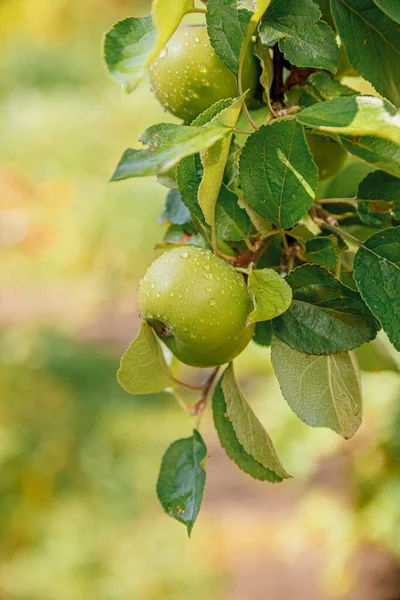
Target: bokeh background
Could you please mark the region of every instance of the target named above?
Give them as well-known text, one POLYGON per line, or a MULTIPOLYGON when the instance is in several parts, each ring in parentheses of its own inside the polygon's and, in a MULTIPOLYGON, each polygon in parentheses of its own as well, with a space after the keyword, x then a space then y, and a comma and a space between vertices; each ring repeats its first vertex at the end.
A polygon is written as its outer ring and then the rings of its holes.
POLYGON ((136 293, 139 278, 154 256, 154 244, 164 235, 157 221, 167 191, 150 178, 115 184, 106 183, 124 149, 135 143, 145 126, 168 119, 144 84, 136 94, 127 96, 107 78, 101 59, 102 34, 118 19, 148 12, 149 2, 135 0, 0 0, 0 600, 205 600, 331 600, 400 600, 400 380, 394 364, 389 372, 364 373, 365 421, 357 437, 346 443, 328 430, 313 431, 301 423, 284 404, 273 376, 268 352, 251 345, 238 361, 239 380, 275 442, 285 466, 296 478, 279 486, 254 482, 235 468, 219 449, 208 412, 201 427, 209 448, 208 481, 204 505, 190 541, 181 525, 165 517, 153 491, 161 456, 170 442, 191 432, 192 423, 168 394, 132 398, 118 387, 115 376, 120 354, 138 331, 136 293))

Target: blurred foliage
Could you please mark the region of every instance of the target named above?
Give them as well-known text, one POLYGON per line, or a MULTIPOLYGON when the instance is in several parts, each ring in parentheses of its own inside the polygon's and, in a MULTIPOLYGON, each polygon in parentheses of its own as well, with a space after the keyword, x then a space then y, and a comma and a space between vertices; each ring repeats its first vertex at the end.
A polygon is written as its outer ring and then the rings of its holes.
POLYGON ((364 375, 366 403, 364 426, 354 441, 343 442, 331 432, 306 428, 283 403, 265 350, 251 346, 238 361, 237 372, 248 397, 271 434, 287 470, 296 474, 298 483, 288 482, 287 493, 297 498, 279 518, 269 507, 270 497, 276 497, 276 488, 252 486, 242 474, 223 492, 224 474, 230 463, 218 467, 218 455, 206 416, 203 436, 209 441, 211 475, 205 506, 191 542, 174 522, 167 520, 158 506, 154 489, 160 457, 171 440, 190 434, 191 423, 168 394, 146 397, 129 397, 115 382, 118 353, 112 347, 91 345, 82 341, 84 331, 109 304, 116 311, 119 298, 127 298, 127 313, 134 315, 137 282, 152 258, 154 245, 163 235, 156 225, 166 191, 153 180, 135 180, 110 186, 107 182, 124 148, 135 144, 143 129, 156 121, 169 120, 144 86, 135 96, 126 96, 106 78, 100 55, 101 37, 117 18, 148 12, 149 2, 127 0, 0 0, 0 325, 0 596, 29 600, 179 600, 229 597, 229 578, 235 574, 234 558, 250 547, 267 561, 272 551, 286 558, 289 570, 314 543, 323 559, 323 575, 330 591, 345 592, 352 586, 350 565, 359 544, 368 539, 385 545, 400 556, 400 384, 395 372, 364 375), (349 467, 343 487, 318 482, 318 463, 343 454, 348 458, 349 467), (259 510, 239 498, 246 492, 259 498, 259 510))

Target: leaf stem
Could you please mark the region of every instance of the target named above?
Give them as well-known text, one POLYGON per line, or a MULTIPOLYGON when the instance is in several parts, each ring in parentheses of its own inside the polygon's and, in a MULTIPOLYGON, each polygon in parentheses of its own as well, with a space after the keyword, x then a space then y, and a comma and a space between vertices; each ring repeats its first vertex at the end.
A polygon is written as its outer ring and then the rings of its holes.
POLYGON ((199 429, 200 422, 206 406, 211 389, 218 375, 221 366, 219 366, 214 368, 214 369, 202 388, 202 394, 200 400, 194 405, 190 411, 192 415, 197 417, 196 424, 196 429, 199 429))
POLYGON ((356 198, 332 198, 328 199, 325 199, 315 200, 315 203, 319 205, 328 204, 349 204, 357 208, 357 203, 356 198))

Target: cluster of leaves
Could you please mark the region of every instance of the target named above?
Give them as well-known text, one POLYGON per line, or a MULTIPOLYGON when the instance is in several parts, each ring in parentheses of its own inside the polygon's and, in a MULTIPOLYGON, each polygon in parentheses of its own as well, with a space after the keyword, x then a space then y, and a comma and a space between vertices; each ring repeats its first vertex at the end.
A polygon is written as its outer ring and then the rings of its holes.
MULTIPOLYGON (((260 96, 266 106, 251 115, 246 105, 246 92, 216 103, 189 124, 156 124, 141 136, 144 149, 126 149, 111 180, 154 175, 169 188, 161 221, 169 225, 161 247, 191 244, 209 248, 243 271, 255 306, 248 323, 256 323, 255 343, 272 348, 272 363, 285 400, 300 419, 311 426, 331 428, 347 439, 354 435, 361 423, 362 405, 357 358, 352 351, 374 340, 382 327, 396 349, 400 351, 400 115, 400 79, 396 71, 400 52, 400 7, 395 0, 287 0, 207 0, 205 17, 210 40, 219 58, 237 78, 240 92, 241 65, 248 44, 256 39, 255 52, 260 61, 260 96), (327 195, 307 141, 309 134, 327 137, 360 160, 346 164, 347 189, 335 197, 327 195), (361 95, 339 81, 348 60, 354 74, 370 82, 381 96, 361 95), (361 181, 349 171, 363 160, 367 168, 361 181), (267 64, 272 55, 274 67, 273 82, 267 64), (245 113, 253 131, 243 131, 245 113)), ((244 471, 259 480, 279 482, 289 477, 279 461, 270 438, 240 391, 231 364, 215 387, 212 402, 215 426, 225 452, 244 471)), ((154 0, 152 16, 122 20, 105 37, 105 59, 111 75, 128 91, 134 89, 187 12, 203 12, 190 0, 154 0)), ((196 428, 192 437, 175 442, 165 453, 157 486, 158 496, 167 513, 185 524, 190 532, 199 510, 205 483, 206 446, 196 428)), ((131 393, 151 393, 177 385, 150 325, 143 323, 140 334, 122 358, 119 381, 131 393)))

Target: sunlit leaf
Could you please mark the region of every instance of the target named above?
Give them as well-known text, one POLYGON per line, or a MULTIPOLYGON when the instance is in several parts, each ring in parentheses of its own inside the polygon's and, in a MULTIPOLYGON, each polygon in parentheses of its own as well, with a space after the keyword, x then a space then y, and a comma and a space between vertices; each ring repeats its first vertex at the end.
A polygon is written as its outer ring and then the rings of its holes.
POLYGON ((279 274, 271 269, 257 269, 251 271, 248 280, 248 288, 254 304, 254 309, 249 315, 247 321, 248 324, 257 322, 270 320, 284 313, 290 306, 292 299, 292 292, 291 288, 279 274))
POLYGON ((147 59, 147 64, 154 60, 163 47, 171 37, 181 21, 184 15, 192 9, 194 5, 194 0, 173 0, 172 2, 168 0, 153 0, 152 7, 153 20, 156 31, 156 38, 154 47, 150 55, 147 59))

